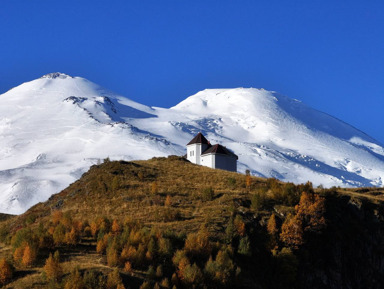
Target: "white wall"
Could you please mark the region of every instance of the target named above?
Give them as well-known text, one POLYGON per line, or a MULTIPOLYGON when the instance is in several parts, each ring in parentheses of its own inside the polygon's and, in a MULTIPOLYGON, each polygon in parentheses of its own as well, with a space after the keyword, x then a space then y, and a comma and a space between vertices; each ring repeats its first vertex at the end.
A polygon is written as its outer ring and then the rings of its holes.
POLYGON ((187 158, 190 162, 201 165, 201 154, 208 146, 205 144, 192 144, 187 146, 187 158))
POLYGON ((201 157, 201 165, 206 166, 211 168, 215 168, 215 158, 213 154, 208 154, 201 157))

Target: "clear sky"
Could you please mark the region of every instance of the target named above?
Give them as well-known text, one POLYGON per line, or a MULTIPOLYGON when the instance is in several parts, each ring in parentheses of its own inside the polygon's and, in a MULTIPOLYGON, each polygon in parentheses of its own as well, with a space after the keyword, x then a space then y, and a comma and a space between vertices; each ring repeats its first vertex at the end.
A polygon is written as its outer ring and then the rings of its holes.
POLYGON ((0 0, 0 94, 23 82, 32 80, 51 72, 61 72, 76 76, 81 76, 141 103, 153 106, 171 107, 191 95, 206 88, 256 87, 276 91, 330 114, 362 130, 384 144, 384 0, 314 0, 310 1, 282 0, 160 0, 69 0, 63 1, 41 0, 0 0))

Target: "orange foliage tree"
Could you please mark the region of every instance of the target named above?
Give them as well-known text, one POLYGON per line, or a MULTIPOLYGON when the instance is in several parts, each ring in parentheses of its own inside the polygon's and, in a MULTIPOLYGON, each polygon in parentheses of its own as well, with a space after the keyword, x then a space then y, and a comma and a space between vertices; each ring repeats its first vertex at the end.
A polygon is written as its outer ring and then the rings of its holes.
POLYGON ((205 266, 205 272, 210 279, 222 285, 228 285, 235 273, 235 266, 233 261, 228 250, 220 250, 217 255, 214 261, 211 256, 205 266))
POLYGON ((312 192, 303 192, 301 195, 299 204, 295 206, 296 215, 290 217, 286 219, 282 226, 280 237, 281 240, 289 246, 296 249, 304 243, 304 233, 309 232, 316 233, 321 231, 326 225, 326 221, 324 216, 325 210, 325 199, 316 194, 312 192))
POLYGON ((57 225, 61 220, 63 216, 63 215, 62 211, 58 210, 57 210, 53 212, 52 215, 52 221, 54 225, 57 225))
POLYGON ((128 273, 132 272, 132 266, 131 262, 127 261, 126 260, 124 267, 124 272, 128 273))
POLYGON ((268 221, 267 226, 267 230, 270 235, 275 236, 278 232, 277 224, 276 222, 276 218, 275 214, 272 214, 268 221))
POLYGON ((164 205, 164 206, 169 207, 173 204, 172 203, 171 196, 169 195, 167 195, 164 205))
POLYGON ((107 251, 107 262, 108 266, 114 267, 118 265, 119 261, 118 253, 116 248, 113 244, 107 251))
POLYGON ((207 230, 203 229, 196 233, 192 233, 188 235, 186 240, 184 249, 187 254, 194 256, 201 256, 199 255, 205 256, 209 255, 211 251, 211 247, 209 239, 209 234, 207 230))
POLYGON ((123 288, 125 287, 121 287, 122 285, 122 280, 119 273, 118 269, 116 268, 108 274, 107 279, 106 288, 109 289, 114 289, 118 287, 120 284, 120 287, 123 288))
POLYGON ((23 266, 29 267, 35 262, 36 258, 36 253, 34 249, 28 244, 27 244, 24 249, 22 260, 21 262, 23 266))
POLYGON ((302 221, 298 218, 295 216, 289 215, 283 224, 281 230, 280 237, 281 241, 282 241, 290 247, 296 249, 297 249, 302 245, 304 241, 302 221))
POLYGON ((65 236, 65 243, 69 245, 76 245, 76 244, 78 240, 78 236, 74 227, 72 227, 71 231, 66 233, 65 236))
POLYGON ((269 245, 270 248, 273 249, 277 247, 278 243, 278 232, 279 230, 277 226, 276 218, 275 214, 272 214, 268 221, 267 226, 267 230, 270 236, 269 245))
POLYGON ((121 229, 121 228, 118 221, 115 219, 114 218, 112 225, 111 230, 113 234, 117 234, 120 233, 121 229))
POLYGON ((43 269, 46 275, 49 280, 56 281, 60 280, 61 276, 62 276, 63 272, 61 265, 59 261, 59 253, 57 250, 54 255, 50 254, 46 261, 43 269))
POLYGON ((64 287, 64 289, 80 289, 85 288, 84 284, 83 279, 77 267, 71 273, 64 287))
POLYGON ((12 279, 13 271, 11 266, 5 258, 4 258, 0 260, 0 284, 4 284, 10 280, 12 279))
POLYGON ((295 208, 297 218, 301 220, 303 224, 303 230, 306 231, 318 232, 325 227, 326 223, 324 216, 325 210, 325 199, 319 196, 318 194, 303 192, 301 196, 299 204, 295 208))
POLYGON ((96 237, 97 231, 98 233, 98 226, 96 222, 94 220, 92 223, 91 221, 90 227, 92 236, 95 237, 96 237))
POLYGON ((153 182, 151 185, 151 193, 154 194, 158 193, 158 186, 157 182, 153 182))
POLYGON ((24 253, 24 251, 25 245, 23 245, 15 249, 14 253, 13 254, 13 258, 16 264, 17 263, 21 263, 24 253))

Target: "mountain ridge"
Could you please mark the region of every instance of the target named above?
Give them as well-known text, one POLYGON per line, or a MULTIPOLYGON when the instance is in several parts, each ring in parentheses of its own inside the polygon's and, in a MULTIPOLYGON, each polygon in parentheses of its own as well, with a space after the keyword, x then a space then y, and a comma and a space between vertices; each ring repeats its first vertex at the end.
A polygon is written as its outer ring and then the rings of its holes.
POLYGON ((92 165, 107 157, 116 160, 148 159, 154 156, 184 155, 185 145, 199 132, 204 133, 212 142, 223 144, 239 155, 239 173, 249 169, 254 176, 271 177, 296 183, 304 183, 310 180, 316 185, 353 187, 382 186, 384 179, 384 146, 363 132, 336 118, 305 105, 300 101, 267 90, 254 88, 208 89, 201 91, 170 108, 149 107, 115 93, 81 77, 74 77, 61 73, 50 73, 41 78, 24 83, 0 95, 0 137, 0 213, 20 213, 37 202, 46 200, 50 195, 63 189, 78 178, 92 165))

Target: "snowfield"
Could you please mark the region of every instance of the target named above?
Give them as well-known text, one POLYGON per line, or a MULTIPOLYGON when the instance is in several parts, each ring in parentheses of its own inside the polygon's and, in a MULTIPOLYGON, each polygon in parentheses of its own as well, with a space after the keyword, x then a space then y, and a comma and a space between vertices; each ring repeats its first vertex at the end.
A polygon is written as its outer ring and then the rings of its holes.
POLYGON ((53 193, 57 193, 79 178, 92 165, 108 157, 113 160, 149 159, 154 156, 185 155, 185 146, 198 132, 202 132, 212 143, 221 143, 235 152, 239 157, 238 169, 240 173, 248 169, 255 175, 275 178, 296 183, 312 181, 314 185, 351 187, 370 186, 383 186, 384 176, 384 146, 359 130, 331 116, 311 108, 298 101, 267 90, 250 88, 220 89, 208 89, 195 94, 170 109, 145 106, 107 90, 81 77, 73 77, 60 73, 53 73, 14 88, 0 96, 0 213, 20 214, 36 203, 47 200, 53 193))

